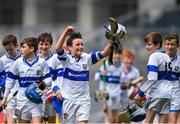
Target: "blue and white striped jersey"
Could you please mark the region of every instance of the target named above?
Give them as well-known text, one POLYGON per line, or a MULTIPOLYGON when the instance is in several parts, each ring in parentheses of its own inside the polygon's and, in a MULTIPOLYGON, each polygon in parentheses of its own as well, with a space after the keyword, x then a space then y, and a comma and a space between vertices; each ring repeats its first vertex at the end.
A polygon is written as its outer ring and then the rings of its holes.
POLYGON ((89 88, 89 73, 90 65, 93 64, 97 63, 98 61, 102 59, 102 55, 101 52, 96 52, 89 54, 83 53, 80 57, 79 59, 76 59, 74 55, 66 53, 62 48, 62 50, 59 54, 58 52, 58 58, 62 61, 64 68, 65 69, 63 82, 62 87, 62 94, 64 98, 74 100, 85 100, 90 99, 89 88))
POLYGON ((129 70, 127 73, 123 67, 123 69, 121 75, 121 83, 129 83, 138 78, 139 76, 140 78, 140 73, 138 69, 136 67, 132 66, 130 70, 129 70))
MULTIPOLYGON (((98 71, 95 75, 96 79, 97 81, 97 79, 100 80, 100 84, 102 82, 105 86, 108 91, 109 95, 113 97, 114 96, 120 96, 120 84, 121 80, 120 76, 122 72, 123 66, 123 64, 122 63, 117 66, 113 65, 109 65, 107 59, 105 62, 105 65, 101 65, 101 66, 98 71), (104 70, 105 68, 106 74, 105 76, 103 76, 102 73, 104 70)), ((103 85, 100 89, 101 90, 103 89, 103 85)))
POLYGON ((62 85, 64 71, 63 66, 60 60, 58 59, 57 54, 55 54, 52 52, 49 53, 49 54, 45 59, 49 67, 51 75, 52 75, 53 82, 52 84, 52 88, 53 90, 55 86, 56 86, 61 89, 62 85))
POLYGON ((20 56, 21 58, 21 54, 17 49, 17 53, 18 53, 16 57, 14 57, 14 58, 7 53, 0 58, 3 63, 3 64, 5 68, 6 73, 10 68, 15 60, 17 60, 20 56))
POLYGON ((171 97, 170 92, 169 84, 169 80, 171 80, 171 77, 169 73, 171 72, 170 61, 171 63, 171 61, 168 55, 159 51, 155 51, 157 52, 152 53, 149 58, 148 65, 147 63, 148 76, 147 75, 148 80, 154 80, 155 82, 149 90, 148 93, 149 96, 156 98, 169 98, 171 97))
MULTIPOLYGON (((48 87, 49 85, 50 87, 52 80, 51 75, 47 64, 45 60, 36 55, 35 55, 33 59, 34 60, 28 61, 23 57, 21 57, 14 62, 12 66, 7 73, 6 86, 7 89, 11 89, 14 85, 15 82, 13 81, 17 80, 19 81, 20 89, 19 91, 21 91, 20 93, 25 96, 24 93, 25 89, 31 84, 33 83, 37 83, 41 81, 44 81, 48 87)), ((4 95, 7 96, 8 94, 8 93, 4 95)), ((18 93, 19 95, 19 92, 18 93)))
MULTIPOLYGON (((4 80, 7 80, 6 79, 6 75, 10 68, 17 59, 21 57, 21 54, 19 50, 17 50, 17 55, 18 56, 14 57, 11 56, 7 53, 0 58, 1 62, 2 61, 5 71, 4 75, 5 74, 4 76, 5 78, 4 80)), ((18 90, 19 86, 18 81, 16 81, 16 83, 12 91, 14 92, 18 90)), ((5 81, 4 86, 5 86, 6 81, 5 81)))
POLYGON ((179 81, 180 79, 180 56, 177 55, 175 56, 172 58, 171 57, 171 61, 172 65, 171 63, 172 68, 171 79, 171 80, 175 81, 179 81))
POLYGON ((0 86, 5 87, 5 71, 4 66, 2 61, 0 59, 0 86))

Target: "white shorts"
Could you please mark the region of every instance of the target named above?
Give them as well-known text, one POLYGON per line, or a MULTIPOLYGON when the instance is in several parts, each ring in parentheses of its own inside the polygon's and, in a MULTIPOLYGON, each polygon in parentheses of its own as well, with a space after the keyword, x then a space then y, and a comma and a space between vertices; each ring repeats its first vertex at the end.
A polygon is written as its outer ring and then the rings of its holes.
POLYGON ((76 123, 80 121, 87 121, 89 120, 90 108, 90 100, 73 100, 65 99, 64 97, 63 106, 63 119, 64 123, 76 123))
POLYGON ((42 117, 42 104, 37 104, 33 103, 30 101, 29 101, 23 106, 16 106, 16 108, 20 113, 20 118, 24 120, 31 120, 33 117, 38 116, 42 117))
POLYGON ((148 109, 156 112, 160 114, 169 114, 170 106, 170 99, 164 98, 154 98, 150 97, 148 98, 147 99, 145 105, 145 106, 146 111, 148 109))
POLYGON ((172 95, 170 108, 170 112, 179 112, 180 108, 180 83, 177 81, 173 82, 172 83, 172 87, 173 85, 172 90, 172 94, 171 92, 172 95))
POLYGON ((109 100, 107 101, 108 105, 111 110, 118 110, 119 109, 120 101, 120 96, 114 96, 112 97, 113 96, 109 97, 109 100))

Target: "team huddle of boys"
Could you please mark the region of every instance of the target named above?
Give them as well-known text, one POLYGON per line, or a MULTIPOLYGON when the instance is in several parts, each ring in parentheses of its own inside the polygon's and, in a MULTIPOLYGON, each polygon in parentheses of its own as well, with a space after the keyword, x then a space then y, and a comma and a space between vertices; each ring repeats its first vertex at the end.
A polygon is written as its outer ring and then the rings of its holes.
MULTIPOLYGON (((1 100, 0 104, 1 110, 5 115, 4 122, 13 123, 18 119, 18 123, 43 123, 43 117, 46 116, 48 123, 55 123, 57 113, 61 123, 88 123, 90 114, 91 104, 89 89, 89 75, 90 67, 100 61, 104 61, 103 58, 108 57, 111 42, 107 42, 107 44, 102 51, 93 52, 88 54, 83 52, 84 48, 83 39, 80 33, 75 31, 74 26, 68 26, 61 34, 55 46, 56 53, 52 52, 51 47, 53 43, 53 39, 51 33, 41 33, 37 38, 33 37, 29 37, 20 42, 20 46, 18 47, 16 36, 10 34, 3 37, 2 44, 6 52, 0 59, 0 80, 1 100)), ((118 113, 123 111, 130 99, 139 105, 143 105, 146 112, 146 117, 144 123, 152 123, 156 114, 159 116, 159 123, 176 123, 180 122, 180 81, 180 56, 177 55, 177 51, 179 46, 179 40, 178 35, 173 33, 166 35, 164 39, 161 34, 157 32, 151 32, 144 39, 149 56, 147 67, 148 74, 147 79, 143 84, 139 83, 135 85, 130 85, 131 82, 141 76, 139 71, 134 65, 135 54, 131 51, 126 49, 116 49, 113 53, 113 63, 111 66, 106 60, 95 74, 95 80, 99 80, 99 91, 107 90, 109 98, 105 104, 104 109, 104 115, 105 123, 122 123, 118 113), (160 49, 164 40, 164 45, 165 51, 160 50, 160 49), (145 96, 147 100, 143 100, 145 96), (131 90, 131 93, 127 92, 131 90)))

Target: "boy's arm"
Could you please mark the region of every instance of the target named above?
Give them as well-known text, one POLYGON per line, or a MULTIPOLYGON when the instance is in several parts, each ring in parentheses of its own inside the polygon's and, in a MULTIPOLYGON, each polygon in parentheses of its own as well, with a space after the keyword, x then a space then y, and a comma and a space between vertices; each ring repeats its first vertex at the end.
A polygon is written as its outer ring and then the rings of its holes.
POLYGON ((153 80, 147 80, 138 91, 138 95, 142 97, 145 95, 143 94, 149 90, 147 89, 150 89, 154 84, 155 86, 157 81, 153 80))
POLYGON ((105 47, 103 50, 104 51, 101 51, 102 56, 103 58, 108 56, 110 47, 112 44, 109 42, 105 47))
POLYGON ((63 32, 60 36, 56 44, 55 49, 56 47, 56 51, 57 53, 61 52, 63 45, 67 37, 70 33, 74 32, 74 27, 70 26, 68 26, 63 32))
POLYGON ((5 82, 5 90, 4 97, 7 98, 10 93, 11 89, 13 88, 15 84, 15 80, 17 80, 19 78, 18 73, 18 66, 17 62, 14 62, 10 69, 6 74, 7 76, 5 82))

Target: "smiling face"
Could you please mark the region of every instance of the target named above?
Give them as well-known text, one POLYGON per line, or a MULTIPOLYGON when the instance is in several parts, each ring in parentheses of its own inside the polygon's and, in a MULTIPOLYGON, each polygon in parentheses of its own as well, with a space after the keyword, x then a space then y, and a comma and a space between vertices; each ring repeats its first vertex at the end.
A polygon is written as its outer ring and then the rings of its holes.
POLYGON ((179 46, 179 44, 177 44, 176 39, 173 39, 169 40, 165 40, 164 48, 165 48, 167 54, 172 57, 177 53, 177 50, 179 46))
POLYGON ((163 38, 160 33, 156 32, 152 32, 148 34, 147 34, 144 40, 146 44, 146 47, 145 47, 147 50, 149 55, 153 53, 159 49, 160 49, 163 41, 163 38))
POLYGON ((155 45, 152 41, 147 41, 146 45, 145 49, 146 48, 149 55, 150 55, 156 51, 160 48, 160 45, 158 44, 155 45))
POLYGON ((84 48, 83 40, 80 38, 75 38, 77 39, 73 39, 72 44, 72 46, 68 46, 68 48, 72 54, 73 54, 77 57, 80 57, 83 52, 84 48))
POLYGON ((38 45, 38 50, 39 48, 40 53, 48 55, 51 49, 51 45, 49 41, 40 41, 38 45))

